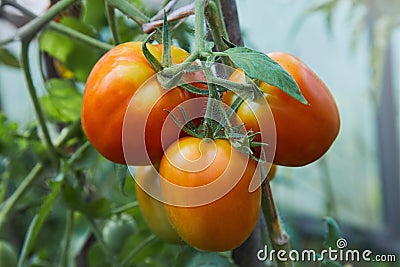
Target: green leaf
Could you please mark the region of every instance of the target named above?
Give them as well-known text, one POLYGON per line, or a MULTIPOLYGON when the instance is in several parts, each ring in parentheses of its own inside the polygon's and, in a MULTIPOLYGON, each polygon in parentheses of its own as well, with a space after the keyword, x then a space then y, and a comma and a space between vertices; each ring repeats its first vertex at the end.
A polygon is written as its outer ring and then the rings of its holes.
POLYGON ((337 240, 341 238, 342 235, 339 227, 337 223, 334 219, 330 217, 327 217, 323 219, 326 223, 327 229, 325 234, 324 243, 324 247, 329 248, 329 247, 336 248, 337 246, 337 240))
POLYGON ((111 205, 109 200, 105 198, 102 198, 95 200, 88 203, 82 207, 82 212, 84 212, 87 216, 97 218, 104 218, 109 216, 111 212, 111 205))
MULTIPOLYGON (((40 40, 40 49, 46 52, 51 56, 59 60, 68 69, 73 72, 76 78, 81 81, 85 82, 92 68, 101 55, 100 51, 90 46, 74 40, 67 36, 49 30, 44 32, 40 40)), ((78 31, 95 38, 97 37, 95 30, 90 26, 75 18, 69 17, 64 17, 61 22, 64 25, 78 31)))
POLYGON ((302 94, 297 84, 290 74, 285 71, 278 63, 263 53, 244 47, 235 47, 225 50, 224 52, 232 61, 238 67, 243 70, 245 74, 251 78, 261 80, 269 84, 279 88, 294 98, 307 105, 307 102, 302 94))
POLYGON ((3 64, 7 66, 15 68, 19 68, 20 66, 19 60, 7 49, 5 48, 0 48, 0 64, 3 64))
POLYGON ((78 90, 77 90, 72 82, 65 80, 55 79, 51 79, 46 83, 46 87, 49 94, 45 96, 41 97, 40 101, 42 105, 44 111, 49 117, 58 121, 65 122, 69 122, 76 121, 80 117, 80 113, 82 102, 82 96, 78 90))
MULTIPOLYGON (((27 231, 24 242, 22 247, 21 252, 18 263, 18 267, 21 267, 29 254, 32 247, 46 219, 51 211, 53 205, 58 195, 60 190, 63 183, 63 178, 60 179, 55 179, 59 181, 57 181, 52 183, 52 190, 50 194, 46 196, 42 205, 38 213, 34 217, 31 222, 27 231)), ((61 172, 58 177, 65 176, 61 172)))
POLYGON ((87 261, 88 267, 105 267, 112 266, 112 264, 110 261, 111 258, 110 255, 105 255, 105 254, 99 243, 96 243, 89 248, 88 252, 87 261))
POLYGON ((190 247, 186 247, 178 256, 175 267, 200 267, 198 266, 205 267, 231 267, 236 266, 229 258, 222 255, 218 253, 206 252, 201 252, 194 249, 190 247))
POLYGON ((127 165, 115 164, 115 174, 117 178, 118 176, 119 184, 119 188, 123 195, 127 196, 127 194, 125 192, 125 185, 127 177, 128 171, 127 165))
POLYGON ((82 14, 82 19, 86 24, 91 25, 97 30, 99 30, 107 25, 107 22, 105 14, 105 5, 104 0, 85 0, 87 1, 82 1, 83 5, 82 14))
POLYGON ((65 185, 62 192, 63 198, 65 202, 70 208, 74 210, 79 211, 89 217, 96 218, 104 218, 109 216, 111 212, 111 205, 109 200, 105 198, 101 198, 88 202, 84 200, 82 192, 75 188, 71 186, 65 185))

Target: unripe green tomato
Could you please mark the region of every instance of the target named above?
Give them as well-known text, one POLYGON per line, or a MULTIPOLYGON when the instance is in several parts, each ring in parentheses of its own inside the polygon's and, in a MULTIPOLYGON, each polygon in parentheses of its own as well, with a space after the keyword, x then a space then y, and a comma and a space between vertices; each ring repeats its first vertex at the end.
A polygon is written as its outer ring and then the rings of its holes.
POLYGON ((160 187, 159 174, 153 166, 139 166, 136 173, 136 194, 139 204, 141 211, 146 222, 151 231, 165 241, 169 243, 175 244, 179 244, 183 243, 183 241, 172 226, 168 218, 165 208, 164 204, 146 193, 141 187, 145 184, 160 187))
POLYGON ((2 240, 0 240, 0 266, 3 267, 12 267, 17 266, 17 255, 15 251, 11 245, 6 241, 2 240))
POLYGON ((109 220, 105 224, 103 228, 102 233, 104 241, 109 249, 113 252, 118 253, 122 249, 124 244, 130 235, 136 234, 137 228, 135 221, 129 215, 123 214, 120 216, 114 216, 109 220))

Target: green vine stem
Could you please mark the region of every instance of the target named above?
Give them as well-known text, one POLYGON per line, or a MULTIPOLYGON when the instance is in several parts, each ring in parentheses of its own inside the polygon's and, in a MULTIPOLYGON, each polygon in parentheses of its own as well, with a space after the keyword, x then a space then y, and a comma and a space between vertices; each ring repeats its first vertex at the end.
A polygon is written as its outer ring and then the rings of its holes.
POLYGON ((150 236, 145 239, 138 245, 123 259, 121 263, 121 267, 129 266, 128 265, 130 260, 142 249, 148 245, 156 239, 156 235, 152 234, 150 236))
POLYGON ((114 40, 114 44, 118 44, 122 42, 121 41, 119 34, 116 18, 115 13, 115 9, 108 4, 108 2, 105 2, 106 15, 110 29, 111 32, 114 40))
MULTIPOLYGON (((102 42, 96 39, 86 35, 80 32, 53 21, 48 22, 48 29, 61 34, 66 35, 73 39, 78 41, 89 45, 102 50, 106 51, 110 50, 113 46, 107 43, 102 42)), ((2 5, 8 5, 12 6, 20 11, 25 15, 31 18, 31 19, 35 19, 37 16, 29 10, 23 6, 16 2, 11 0, 4 0, 2 5)), ((7 39, 0 41, 0 46, 8 43, 13 41, 22 39, 18 32, 17 36, 7 39)))
POLYGON ((60 12, 61 12, 78 0, 63 0, 59 2, 58 2, 47 11, 43 16, 37 17, 24 26, 19 30, 19 38, 23 41, 29 41, 33 39, 37 33, 43 29, 44 29, 45 25, 47 24, 57 16, 58 16, 60 12))
MULTIPOLYGON (((290 249, 289 237, 281 225, 281 223, 273 197, 271 187, 268 179, 265 179, 262 185, 262 209, 264 216, 267 228, 269 238, 270 238, 273 249, 277 252, 281 250, 285 251, 285 255, 289 255, 290 249)), ((292 261, 286 256, 288 261, 281 261, 277 260, 278 267, 293 267, 294 265, 292 261)))
POLYGON ((203 0, 196 0, 195 3, 195 42, 194 51, 196 51, 198 55, 205 51, 205 46, 204 42, 205 38, 204 24, 205 18, 205 1, 203 0))
POLYGON ((132 209, 137 208, 139 207, 139 203, 137 201, 133 201, 135 202, 128 203, 111 211, 110 216, 113 215, 117 215, 128 211, 132 209))
POLYGON ((67 36, 75 40, 86 44, 102 50, 107 51, 113 48, 113 46, 109 44, 98 40, 82 33, 78 31, 74 30, 59 23, 54 22, 50 22, 50 27, 49 29, 53 31, 67 36))
POLYGON ((14 192, 4 203, 1 209, 0 214, 0 229, 1 229, 8 215, 15 205, 24 194, 31 186, 36 180, 43 168, 44 167, 42 163, 37 163, 31 170, 28 175, 24 178, 22 182, 14 192))
POLYGON ((121 265, 118 264, 117 258, 116 256, 111 254, 110 251, 111 251, 108 247, 104 240, 101 232, 99 228, 94 219, 85 215, 86 220, 87 220, 94 235, 96 239, 99 243, 101 248, 105 254, 106 255, 112 255, 111 258, 112 262, 112 266, 116 267, 120 267, 121 265))
POLYGON ((107 0, 108 5, 119 10, 124 14, 135 21, 137 24, 141 25, 149 21, 150 18, 149 18, 138 9, 132 5, 132 4, 127 1, 123 0, 107 0))
POLYGON ((28 52, 29 54, 29 41, 23 41, 21 48, 21 65, 22 65, 29 92, 40 127, 42 131, 45 142, 48 149, 49 154, 54 166, 58 165, 57 159, 58 155, 54 146, 52 142, 46 122, 45 117, 36 92, 33 82, 32 76, 30 70, 29 57, 28 52))
POLYGON ((67 210, 66 215, 66 221, 64 237, 63 242, 61 255, 60 262, 60 266, 69 266, 68 260, 68 256, 70 253, 71 240, 74 222, 74 212, 71 210, 67 210))
MULTIPOLYGON (((218 51, 223 51, 228 48, 222 38, 229 40, 228 33, 227 35, 225 24, 222 16, 222 12, 218 10, 219 5, 216 4, 215 1, 210 1, 208 5, 206 10, 206 14, 207 22, 209 26, 211 34, 218 51)), ((233 67, 232 62, 226 57, 222 57, 223 64, 233 67)))

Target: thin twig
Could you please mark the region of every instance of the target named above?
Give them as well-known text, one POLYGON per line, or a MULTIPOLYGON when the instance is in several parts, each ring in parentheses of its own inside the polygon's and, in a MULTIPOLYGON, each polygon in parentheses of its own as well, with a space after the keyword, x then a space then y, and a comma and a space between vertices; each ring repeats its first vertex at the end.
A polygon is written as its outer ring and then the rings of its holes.
MULTIPOLYGON (((262 185, 262 208, 270 240, 275 251, 285 251, 287 256, 290 251, 289 237, 281 225, 280 218, 274 201, 270 184, 268 179, 265 179, 262 185)), ((281 261, 277 259, 277 263, 278 267, 293 267, 293 262, 289 259, 286 261, 281 261)))
POLYGON ((163 17, 164 11, 164 9, 166 13, 169 13, 176 4, 177 4, 178 0, 171 0, 166 6, 158 11, 156 15, 153 16, 150 20, 150 22, 158 20, 161 20, 163 17))
MULTIPOLYGON (((193 15, 195 10, 195 6, 194 2, 190 4, 173 11, 167 17, 167 21, 170 22, 178 20, 193 15)), ((160 20, 151 21, 142 25, 142 29, 145 33, 149 33, 153 31, 156 28, 162 25, 164 21, 160 19, 160 20)), ((205 6, 207 6, 209 1, 207 0, 205 2, 205 6)))

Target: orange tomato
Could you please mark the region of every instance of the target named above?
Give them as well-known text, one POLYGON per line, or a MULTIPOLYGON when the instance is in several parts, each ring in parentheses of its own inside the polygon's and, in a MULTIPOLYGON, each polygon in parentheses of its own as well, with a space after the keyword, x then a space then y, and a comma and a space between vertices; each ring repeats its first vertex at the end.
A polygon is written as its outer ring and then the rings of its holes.
POLYGON ((169 220, 163 203, 154 198, 147 193, 142 189, 142 186, 147 187, 160 187, 160 179, 157 170, 152 166, 141 166, 137 168, 135 179, 136 181, 136 195, 141 211, 146 222, 152 232, 168 243, 179 244, 183 243, 182 240, 172 226, 169 220))
POLYGON ((184 137, 172 144, 167 150, 160 163, 161 189, 166 205, 166 210, 172 224, 183 240, 192 246, 205 251, 222 251, 234 249, 244 242, 254 229, 260 212, 261 194, 260 187, 249 193, 249 187, 253 177, 260 178, 256 161, 249 159, 247 155, 235 150, 227 140, 219 139, 215 140, 190 137, 184 137))
MULTIPOLYGON (((161 88, 156 79, 146 84, 146 88, 138 90, 144 82, 154 75, 155 71, 142 54, 142 42, 128 42, 115 47, 104 55, 95 65, 88 78, 84 93, 81 117, 83 129, 89 141, 105 158, 117 163, 135 165, 146 165, 159 162, 163 154, 163 150, 161 146, 161 131, 163 123, 168 114, 167 109, 171 109, 194 96, 185 90, 177 87, 167 91, 161 88), (135 115, 129 118, 134 118, 135 122, 128 122, 129 132, 134 134, 128 138, 130 147, 124 149, 133 152, 126 163, 122 141, 122 133, 125 115, 132 98, 132 102, 129 108, 129 112, 135 115)), ((172 62, 176 64, 183 62, 188 56, 187 52, 177 47, 171 46, 172 62)), ((148 50, 160 61, 162 53, 162 45, 148 45, 148 50)), ((171 143, 180 136, 165 136, 165 143, 171 143)))
MULTIPOLYGON (((276 149, 273 163, 278 165, 291 166, 302 166, 310 163, 316 160, 326 153, 339 133, 340 123, 339 113, 335 101, 328 88, 312 70, 297 58, 289 54, 281 52, 274 52, 267 55, 280 64, 294 79, 297 83, 303 95, 307 101, 308 105, 303 104, 290 96, 277 87, 261 82, 259 86, 263 93, 263 97, 267 101, 272 112, 275 123, 276 131, 276 149)), ((258 104, 259 99, 254 101, 242 104, 237 111, 237 114, 244 123, 247 130, 260 131, 259 122, 263 114, 267 112, 264 106, 258 104)), ((245 78, 244 74, 238 70, 231 75, 230 80, 237 82, 244 82, 245 78)), ((227 92, 223 97, 224 102, 231 106, 236 97, 232 92, 227 92)))

